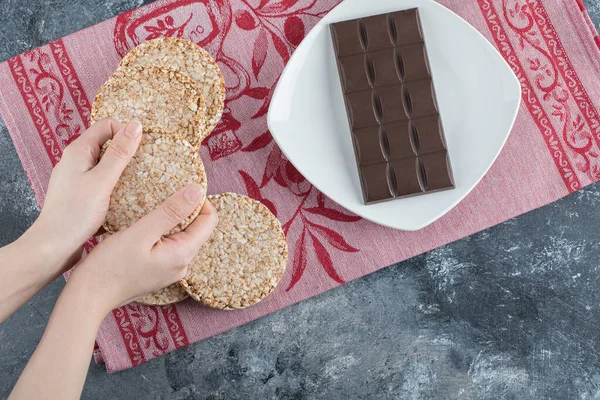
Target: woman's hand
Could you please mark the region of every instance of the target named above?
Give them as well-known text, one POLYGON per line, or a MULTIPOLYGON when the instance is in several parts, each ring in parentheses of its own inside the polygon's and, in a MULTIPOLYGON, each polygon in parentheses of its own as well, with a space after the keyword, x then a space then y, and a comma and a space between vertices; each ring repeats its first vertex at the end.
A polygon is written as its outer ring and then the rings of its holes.
POLYGON ((135 121, 125 125, 113 119, 108 118, 97 122, 66 148, 61 159, 52 172, 47 193, 41 213, 32 230, 37 231, 49 241, 54 253, 68 258, 79 250, 83 243, 97 232, 104 220, 107 212, 111 193, 120 176, 139 146, 142 130, 140 123, 135 121), (103 157, 99 162, 101 148, 108 139, 113 140, 103 157))
MULTIPOLYGON (((215 209, 206 201, 199 216, 183 231, 165 238, 161 237, 196 210, 204 194, 200 185, 190 185, 170 197, 158 208, 128 228, 112 235, 100 243, 74 271, 58 300, 41 341, 18 381, 11 395, 13 399, 47 398, 78 398, 81 394, 98 327, 108 312, 115 308, 184 278, 187 266, 216 226, 218 218, 215 209)), ((139 145, 141 130, 139 124, 129 124, 125 127, 112 120, 104 120, 93 127, 71 145, 52 175, 49 192, 38 223, 71 252, 97 231, 105 216, 113 187, 139 145), (115 133, 114 139, 101 161, 97 163, 101 145, 115 133)), ((19 252, 18 246, 4 251, 10 258, 17 259, 19 252)), ((11 304, 11 308, 26 297, 21 295, 11 304)), ((0 288, 12 286, 0 279, 0 288)), ((17 277, 15 269, 6 275, 17 277)))
POLYGON ((130 227, 103 240, 76 269, 69 280, 67 287, 75 285, 85 287, 85 292, 94 293, 91 308, 99 312, 102 318, 112 309, 169 285, 183 278, 189 263, 212 232, 218 221, 217 213, 207 200, 200 214, 193 223, 183 231, 165 238, 161 236, 169 231, 189 215, 198 205, 204 194, 201 187, 197 185, 190 185, 169 198, 157 209, 130 227))
POLYGON ((113 119, 104 119, 95 124, 64 150, 63 157, 52 173, 44 205, 37 221, 16 241, 0 249, 0 323, 44 287, 70 268, 80 259, 82 246, 86 240, 96 233, 104 220, 112 191, 122 172, 139 146, 142 128, 138 122, 131 122, 127 126, 113 119), (101 147, 109 139, 113 139, 102 160, 98 163, 101 147))
POLYGON ((105 316, 111 309, 147 294, 183 278, 188 264, 217 224, 217 213, 207 200, 198 218, 183 231, 165 238, 161 238, 195 209, 202 198, 202 188, 196 185, 191 185, 170 197, 156 210, 128 228, 109 237, 100 243, 75 270, 58 300, 41 341, 18 381, 11 395, 15 399, 48 398, 64 399, 80 397, 98 327, 105 316))

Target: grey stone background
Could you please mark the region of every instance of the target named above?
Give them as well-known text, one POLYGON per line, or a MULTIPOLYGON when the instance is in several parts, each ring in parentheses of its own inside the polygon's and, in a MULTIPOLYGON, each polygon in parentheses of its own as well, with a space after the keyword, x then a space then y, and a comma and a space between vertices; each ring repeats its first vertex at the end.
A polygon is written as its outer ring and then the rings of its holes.
MULTIPOLYGON (((444 247, 396 265, 226 333, 120 373, 108 375, 102 366, 91 363, 83 399, 145 398, 196 399, 472 399, 600 399, 600 211, 600 182, 560 201, 444 247)), ((0 0, 0 60, 8 58, 147 2, 140 0, 44 0, 0 0)), ((56 299, 64 284, 59 278, 0 327, 0 398, 6 398, 39 340, 56 299)), ((16 239, 35 219, 39 211, 7 131, 0 122, 0 247, 16 239)), ((584 0, 597 26, 600 25, 600 0, 584 0)))

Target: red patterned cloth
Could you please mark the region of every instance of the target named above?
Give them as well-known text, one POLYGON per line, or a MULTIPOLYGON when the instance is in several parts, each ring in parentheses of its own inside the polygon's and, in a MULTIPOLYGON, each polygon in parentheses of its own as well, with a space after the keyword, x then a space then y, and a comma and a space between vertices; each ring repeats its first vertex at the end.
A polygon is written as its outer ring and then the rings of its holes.
POLYGON ((523 104, 508 143, 486 177, 464 201, 436 223, 418 232, 401 232, 381 227, 350 214, 316 191, 284 158, 268 132, 265 116, 275 84, 292 52, 306 33, 339 0, 172 0, 153 3, 18 56, 0 65, 0 109, 39 203, 43 203, 50 173, 65 146, 87 127, 92 97, 128 50, 145 40, 162 36, 182 36, 210 50, 225 74, 228 97, 223 121, 201 149, 210 182, 210 193, 229 191, 245 193, 266 203, 284 224, 291 252, 285 277, 276 292, 261 303, 246 310, 225 312, 206 309, 189 300, 171 307, 150 307, 132 304, 113 311, 106 318, 99 331, 95 353, 97 361, 104 362, 109 372, 122 370, 242 324, 386 266, 463 237, 553 201, 600 179, 600 78, 600 40, 580 0, 439 0, 468 21, 497 47, 515 71, 522 85, 523 104))

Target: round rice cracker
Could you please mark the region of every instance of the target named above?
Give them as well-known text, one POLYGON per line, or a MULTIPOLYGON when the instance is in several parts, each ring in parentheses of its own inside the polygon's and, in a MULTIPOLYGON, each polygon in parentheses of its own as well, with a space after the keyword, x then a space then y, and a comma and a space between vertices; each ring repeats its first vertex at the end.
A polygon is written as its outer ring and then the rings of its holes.
MULTIPOLYGON (((171 195, 191 184, 196 184, 203 188, 206 194, 207 180, 203 164, 197 152, 186 140, 182 139, 175 133, 154 127, 148 127, 144 129, 140 145, 115 186, 111 195, 108 212, 103 226, 107 232, 113 233, 125 229, 154 210, 171 195)), ((166 235, 183 231, 199 214, 205 199, 203 197, 197 208, 185 219, 166 235)), ((109 140, 103 147, 102 156, 110 144, 109 140)))
POLYGON ((246 308, 257 303, 272 293, 280 281, 285 270, 288 253, 286 238, 280 223, 264 204, 245 196, 233 193, 226 193, 218 195, 208 196, 208 200, 217 211, 219 218, 218 224, 210 238, 202 247, 189 266, 187 275, 181 282, 190 296, 202 304, 212 308, 229 310, 246 308))
POLYGON ((179 133, 197 150, 200 145, 200 138, 206 135, 207 129, 206 106, 196 84, 186 75, 166 68, 146 67, 135 65, 127 68, 119 68, 99 90, 92 105, 91 116, 92 124, 105 117, 111 117, 121 121, 139 120, 144 126, 153 126, 179 133))
POLYGON ((151 306, 162 306, 174 304, 182 301, 189 297, 186 291, 180 283, 181 282, 175 282, 175 283, 150 294, 139 299, 135 300, 139 304, 151 306))
POLYGON ((154 66, 171 68, 188 76, 197 84, 204 99, 207 109, 208 126, 205 132, 206 136, 201 136, 200 141, 211 133, 220 121, 223 113, 226 91, 224 79, 218 64, 208 52, 193 42, 179 38, 164 37, 145 42, 134 48, 122 60, 119 66, 125 68, 135 65, 145 66, 154 65, 154 66))

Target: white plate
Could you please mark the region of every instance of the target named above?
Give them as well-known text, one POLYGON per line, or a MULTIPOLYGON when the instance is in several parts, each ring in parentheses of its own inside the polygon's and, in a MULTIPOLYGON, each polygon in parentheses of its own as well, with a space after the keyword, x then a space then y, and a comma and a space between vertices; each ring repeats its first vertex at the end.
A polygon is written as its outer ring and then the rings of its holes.
POLYGON ((520 105, 520 84, 511 69, 493 46, 468 23, 446 8, 430 0, 345 0, 328 14, 315 26, 296 50, 284 71, 276 88, 268 114, 268 125, 273 136, 285 155, 308 181, 337 203, 360 216, 379 224, 402 230, 418 230, 437 220, 462 200, 484 176, 500 152, 510 132, 520 105), (364 204, 330 35, 328 25, 335 22, 405 9, 419 8, 443 125, 454 175, 456 188, 452 190, 369 205, 364 204))

